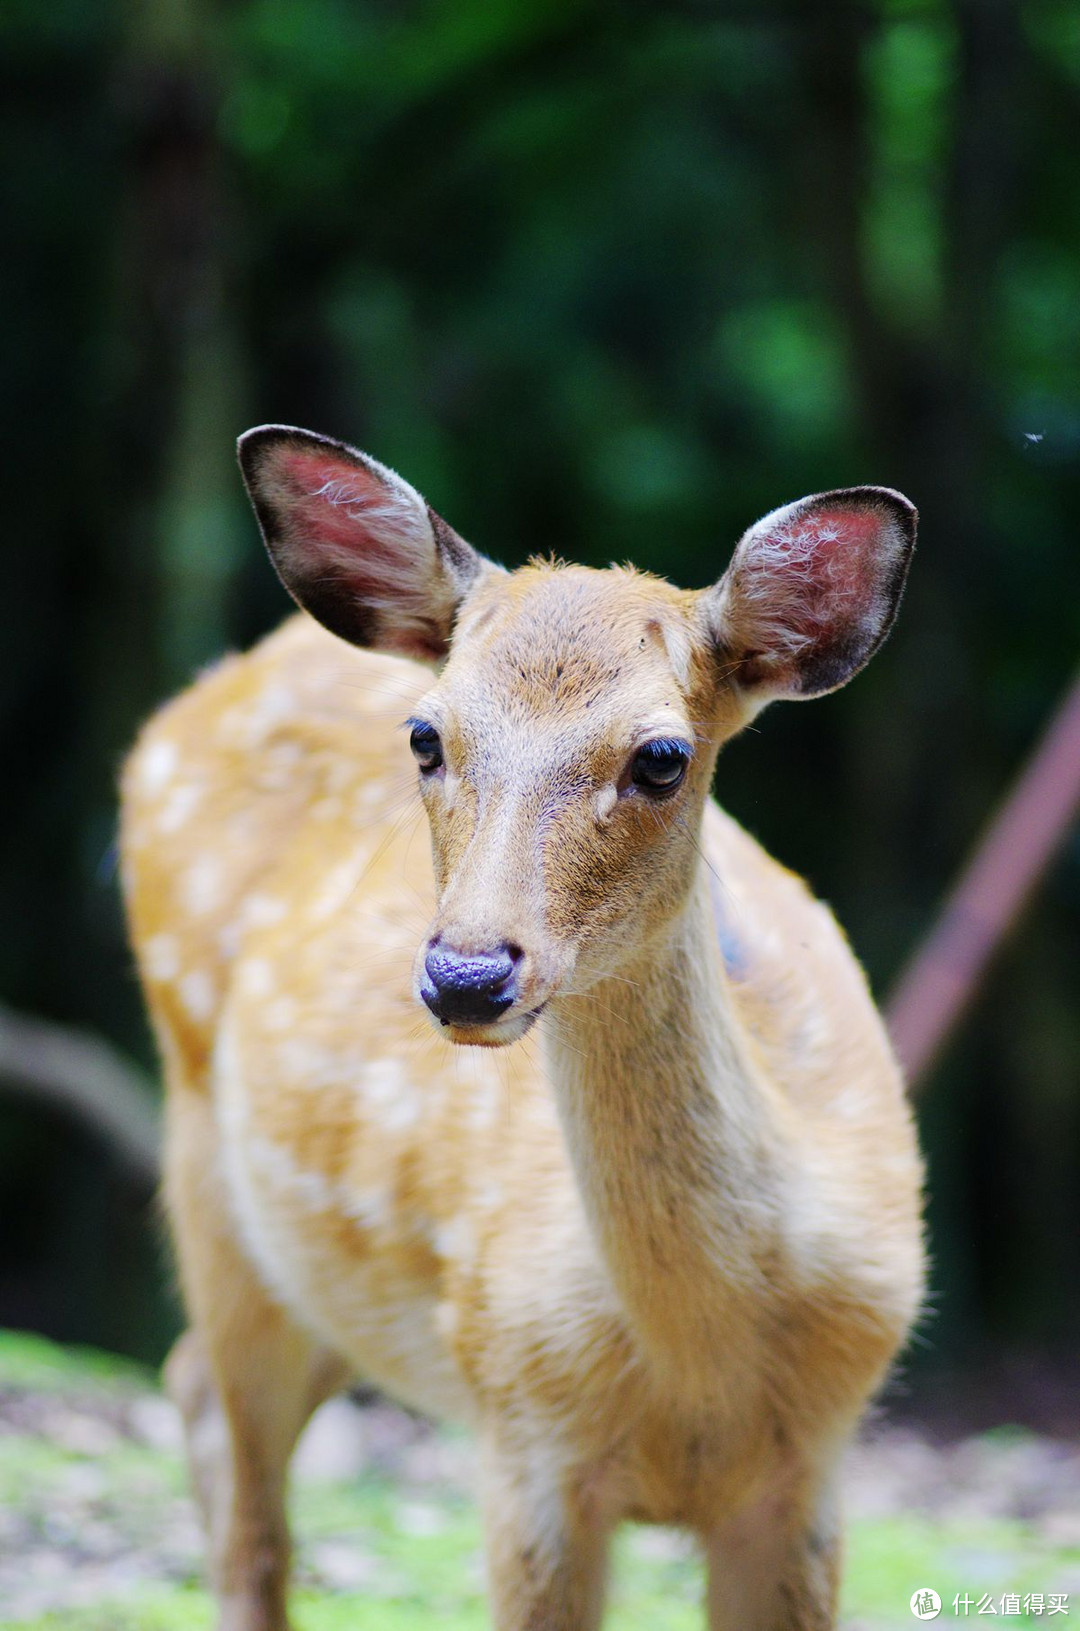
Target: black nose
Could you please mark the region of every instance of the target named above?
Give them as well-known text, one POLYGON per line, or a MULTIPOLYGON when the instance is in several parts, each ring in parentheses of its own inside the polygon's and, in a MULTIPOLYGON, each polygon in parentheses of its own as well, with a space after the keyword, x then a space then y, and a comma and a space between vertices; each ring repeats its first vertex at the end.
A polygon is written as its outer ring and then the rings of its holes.
POLYGON ((444 1024, 483 1025, 493 1023, 513 1004, 516 994, 516 969, 522 955, 520 948, 505 944, 488 953, 463 954, 439 943, 428 951, 424 963, 426 977, 421 982, 421 997, 429 1009, 444 1024))

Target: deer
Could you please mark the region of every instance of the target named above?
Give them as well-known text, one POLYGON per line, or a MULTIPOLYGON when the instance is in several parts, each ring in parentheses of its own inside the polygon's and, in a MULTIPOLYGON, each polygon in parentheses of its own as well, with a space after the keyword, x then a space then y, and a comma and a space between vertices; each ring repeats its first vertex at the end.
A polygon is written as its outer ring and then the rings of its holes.
POLYGON ((711 1631, 822 1631, 835 1625, 842 1553, 841 1458, 917 1318, 923 1294, 922 1169, 905 1088, 861 968, 829 910, 709 797, 720 749, 773 700, 820 697, 846 683, 878 649, 894 621, 916 535, 916 510, 894 489, 863 485, 804 497, 751 525, 713 586, 685 591, 648 572, 537 559, 509 572, 472 549, 401 476, 346 443, 271 424, 240 437, 240 470, 274 568, 300 609, 246 654, 228 656, 150 719, 123 769, 122 870, 131 935, 167 1082, 163 1191, 188 1323, 166 1365, 205 1522, 220 1631, 286 1631, 290 1544, 284 1491, 291 1452, 314 1409, 359 1378, 433 1418, 466 1421, 475 1432, 490 1611, 496 1631, 592 1631, 602 1623, 610 1537, 623 1522, 681 1526, 701 1544, 711 1631))

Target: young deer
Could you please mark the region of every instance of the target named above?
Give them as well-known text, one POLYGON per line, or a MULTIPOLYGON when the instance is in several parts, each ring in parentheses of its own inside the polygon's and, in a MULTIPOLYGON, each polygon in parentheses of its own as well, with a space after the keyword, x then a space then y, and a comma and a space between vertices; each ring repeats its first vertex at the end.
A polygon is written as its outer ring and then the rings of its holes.
POLYGON ((166 1193, 191 1327, 168 1362, 209 1531, 222 1631, 280 1631, 286 1624, 285 1470, 300 1429, 319 1402, 359 1373, 427 1413, 468 1418, 479 1432, 492 1613, 499 1631, 586 1631, 601 1622, 608 1537, 622 1519, 683 1525, 700 1537, 708 1563, 708 1621, 715 1631, 817 1631, 834 1625, 839 1558, 837 1460, 917 1313, 921 1294, 920 1165, 902 1085, 860 970, 828 911, 707 798, 719 747, 773 698, 818 696, 843 684, 875 652, 893 621, 916 528, 913 506, 892 490, 865 486, 806 498, 757 522, 714 588, 687 593, 644 573, 536 563, 509 574, 476 554, 394 473, 345 445, 287 427, 260 427, 240 439, 241 468, 270 553, 287 589, 309 613, 211 672, 148 725, 126 769, 124 851, 132 929, 169 1084, 166 1193), (430 864, 410 816, 415 777, 432 837, 430 864))

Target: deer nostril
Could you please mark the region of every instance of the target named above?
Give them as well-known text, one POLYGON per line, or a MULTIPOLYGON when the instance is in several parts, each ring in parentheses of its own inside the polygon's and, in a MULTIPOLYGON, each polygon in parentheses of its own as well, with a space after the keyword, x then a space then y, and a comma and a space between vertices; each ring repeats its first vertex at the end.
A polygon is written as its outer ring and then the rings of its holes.
POLYGON ((444 1024, 490 1024, 511 1006, 516 996, 514 974, 523 954, 519 948, 504 945, 487 952, 465 954, 433 941, 423 961, 427 979, 421 983, 420 995, 427 1006, 444 1024))

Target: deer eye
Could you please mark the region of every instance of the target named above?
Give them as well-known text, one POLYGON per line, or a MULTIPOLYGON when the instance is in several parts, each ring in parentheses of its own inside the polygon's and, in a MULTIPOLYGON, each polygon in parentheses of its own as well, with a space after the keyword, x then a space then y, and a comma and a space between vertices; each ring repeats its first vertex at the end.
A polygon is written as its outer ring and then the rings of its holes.
POLYGON ((634 785, 649 793, 660 794, 671 792, 682 783, 692 752, 688 743, 674 739, 657 739, 646 743, 636 752, 631 767, 631 779, 634 785))
POLYGON ((409 741, 411 750, 416 759, 422 774, 430 774, 443 765, 442 744, 437 730, 431 724, 418 720, 410 720, 411 729, 409 741))

